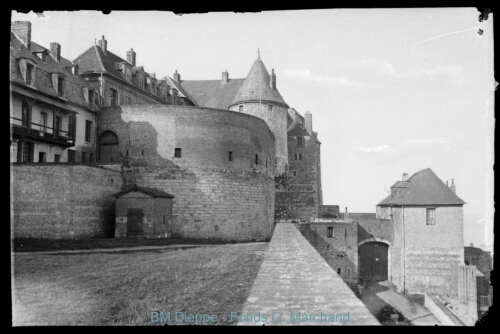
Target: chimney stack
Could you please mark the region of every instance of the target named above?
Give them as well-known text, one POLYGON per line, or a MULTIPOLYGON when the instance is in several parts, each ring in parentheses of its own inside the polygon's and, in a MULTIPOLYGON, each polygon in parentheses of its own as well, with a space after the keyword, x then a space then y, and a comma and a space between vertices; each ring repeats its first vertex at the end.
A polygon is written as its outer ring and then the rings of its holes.
POLYGON ((31 37, 31 22, 27 21, 16 21, 11 23, 11 31, 17 35, 23 42, 27 47, 29 49, 30 49, 31 37))
POLYGON ((173 76, 175 81, 178 81, 176 82, 180 83, 180 78, 181 78, 179 73, 176 71, 178 70, 176 70, 173 76))
POLYGON ((305 127, 306 129, 312 137, 313 132, 312 127, 312 115, 308 110, 305 114, 305 127))
POLYGON ((50 43, 50 53, 53 59, 55 59, 59 64, 60 60, 61 52, 61 47, 59 43, 53 42, 54 43, 50 43))
POLYGON ((446 182, 446 186, 448 186, 448 179, 446 182))
POLYGON ((221 83, 223 84, 227 84, 228 83, 228 79, 229 79, 227 70, 227 68, 225 72, 222 72, 222 79, 221 83))
POLYGON ((344 220, 345 223, 349 222, 349 220, 348 207, 345 207, 345 211, 344 220))
POLYGON ((136 54, 133 50, 133 48, 131 48, 131 50, 127 52, 127 60, 131 65, 133 67, 137 66, 136 65, 136 54))
POLYGON ((407 173, 403 173, 402 177, 402 181, 407 181, 408 177, 408 174, 407 173))
POLYGON ((76 64, 72 67, 72 72, 74 76, 78 76, 79 72, 79 66, 80 65, 76 64))
POLYGON ((107 41, 105 39, 105 35, 104 37, 103 35, 101 40, 99 40, 98 44, 102 51, 106 54, 107 52, 107 41))
POLYGON ((276 76, 274 72, 274 69, 272 69, 272 72, 270 78, 270 86, 272 90, 276 90, 276 76))
POLYGON ((450 188, 453 192, 454 193, 456 194, 456 186, 454 184, 454 180, 453 178, 451 184, 450 188))

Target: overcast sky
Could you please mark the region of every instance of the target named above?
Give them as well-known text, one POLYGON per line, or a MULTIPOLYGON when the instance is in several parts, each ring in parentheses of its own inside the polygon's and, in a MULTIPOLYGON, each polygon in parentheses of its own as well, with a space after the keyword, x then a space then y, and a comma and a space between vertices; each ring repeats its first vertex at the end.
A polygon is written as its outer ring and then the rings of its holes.
POLYGON ((52 42, 60 42, 63 57, 73 60, 104 35, 110 51, 124 58, 131 47, 137 54, 137 64, 160 77, 173 74, 176 69, 185 80, 219 79, 226 68, 231 78, 244 78, 257 56, 257 48, 268 71, 274 68, 277 78, 277 87, 287 103, 302 114, 309 110, 313 115, 313 129, 318 132, 322 151, 321 161, 324 204, 340 205, 342 212, 347 205, 350 212, 374 212, 376 204, 387 196, 391 185, 405 173, 411 174, 429 167, 444 181, 454 178, 458 196, 468 203, 464 206, 465 226, 465 244, 472 242, 479 245, 484 243, 484 219, 489 217, 492 206, 492 123, 486 107, 492 104, 494 86, 493 71, 493 44, 492 15, 484 22, 478 20, 479 12, 473 8, 435 9, 344 9, 247 13, 215 13, 178 16, 168 12, 113 12, 108 15, 93 11, 70 12, 45 12, 43 17, 13 12, 12 20, 28 20, 32 22, 32 40, 46 47, 52 42))

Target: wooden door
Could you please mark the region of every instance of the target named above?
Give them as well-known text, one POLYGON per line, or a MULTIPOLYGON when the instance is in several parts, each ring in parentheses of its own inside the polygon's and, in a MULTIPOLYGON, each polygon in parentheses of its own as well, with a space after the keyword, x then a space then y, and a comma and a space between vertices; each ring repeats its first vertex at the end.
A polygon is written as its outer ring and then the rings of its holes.
POLYGON ((369 242, 359 246, 360 266, 360 277, 367 280, 371 280, 380 281, 388 279, 388 245, 380 242, 369 242))
POLYGON ((128 210, 127 221, 127 236, 137 236, 142 234, 143 230, 143 220, 144 214, 142 209, 130 209, 128 210))

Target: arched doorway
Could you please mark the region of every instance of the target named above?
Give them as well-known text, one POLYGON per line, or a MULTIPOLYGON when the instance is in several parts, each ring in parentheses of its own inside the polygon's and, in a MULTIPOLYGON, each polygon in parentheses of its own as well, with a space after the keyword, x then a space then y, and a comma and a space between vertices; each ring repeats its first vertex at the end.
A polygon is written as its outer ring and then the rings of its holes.
POLYGON ((388 251, 389 245, 385 243, 377 241, 370 241, 372 242, 367 242, 360 245, 358 250, 359 256, 359 260, 360 278, 367 280, 383 281, 388 279, 388 251))
POLYGON ((119 162, 119 144, 117 135, 111 131, 106 131, 101 135, 99 143, 100 161, 105 163, 110 162, 119 162))

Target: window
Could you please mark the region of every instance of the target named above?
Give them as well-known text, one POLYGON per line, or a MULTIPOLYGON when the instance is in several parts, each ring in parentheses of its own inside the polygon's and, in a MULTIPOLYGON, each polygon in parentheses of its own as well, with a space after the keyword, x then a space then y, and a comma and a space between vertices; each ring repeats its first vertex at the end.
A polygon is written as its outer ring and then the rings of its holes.
POLYGON ((132 100, 130 96, 125 96, 125 104, 129 105, 132 104, 132 100))
POLYGON ((81 162, 86 162, 86 152, 82 152, 81 162))
POLYGON ((44 152, 39 152, 39 157, 38 161, 41 162, 46 162, 46 153, 44 152))
POLYGON ((59 161, 60 163, 60 155, 55 154, 54 157, 54 162, 58 163, 59 161))
POLYGON ((347 238, 347 228, 345 228, 344 231, 344 237, 347 238))
POLYGON ((64 86, 64 78, 60 77, 58 77, 58 96, 60 97, 64 97, 65 93, 64 86))
POLYGON ((18 144, 18 162, 33 162, 33 159, 34 147, 33 143, 24 141, 19 141, 18 144))
POLYGON ((239 107, 239 112, 243 112, 244 111, 244 107, 245 106, 241 105, 239 107))
POLYGON ((292 171, 292 174, 294 177, 297 176, 298 172, 297 174, 297 171, 292 171))
POLYGON ((109 105, 112 106, 116 106, 118 105, 118 101, 117 99, 118 95, 116 90, 111 88, 109 90, 109 105))
POLYGON ((175 148, 175 152, 174 157, 177 158, 181 158, 181 148, 175 148))
POLYGON ((233 161, 233 152, 231 151, 229 151, 229 161, 233 161))
POLYGON ((341 276, 342 270, 341 268, 337 268, 336 270, 338 275, 341 276))
POLYGON ((29 104, 25 101, 23 101, 22 104, 22 126, 27 127, 29 126, 30 115, 30 111, 29 104))
POLYGON ((268 112, 272 112, 273 108, 273 106, 272 105, 268 105, 268 112))
POLYGON ((85 126, 85 141, 87 142, 91 142, 91 134, 92 122, 87 120, 86 119, 85 126))
POLYGON ((258 165, 259 163, 259 159, 257 153, 255 156, 255 164, 258 165))
POLYGON ((73 150, 68 150, 68 162, 75 162, 75 151, 73 150))
POLYGON ((89 90, 89 102, 88 100, 89 104, 89 107, 92 108, 94 107, 94 92, 93 90, 89 90))
POLYGON ((427 225, 436 225, 436 221, 435 208, 427 208, 426 211, 427 225))
POLYGON ((91 153, 89 155, 89 162, 94 162, 94 155, 95 154, 91 153))
POLYGON ((76 118, 74 115, 70 115, 69 119, 68 120, 68 137, 71 138, 75 138, 76 126, 76 118))
POLYGON ((40 115, 41 118, 40 121, 42 127, 42 131, 47 131, 47 113, 43 112, 41 112, 40 115))
POLYGON ((34 70, 34 66, 31 64, 27 63, 26 66, 26 84, 30 86, 33 84, 34 70))
POLYGON ((302 147, 303 143, 303 138, 301 137, 297 137, 297 145, 298 147, 302 147))
POLYGON ((294 154, 294 160, 297 161, 298 159, 298 154, 294 154))
POLYGON ((299 161, 302 160, 302 155, 300 154, 298 154, 299 161))
POLYGON ((61 134, 60 129, 61 131, 62 119, 60 116, 56 116, 55 119, 55 130, 56 136, 60 136, 61 134))
POLYGON ((329 227, 327 227, 327 238, 333 238, 333 232, 334 228, 331 226, 329 227))

